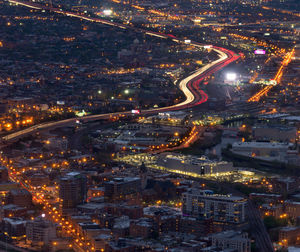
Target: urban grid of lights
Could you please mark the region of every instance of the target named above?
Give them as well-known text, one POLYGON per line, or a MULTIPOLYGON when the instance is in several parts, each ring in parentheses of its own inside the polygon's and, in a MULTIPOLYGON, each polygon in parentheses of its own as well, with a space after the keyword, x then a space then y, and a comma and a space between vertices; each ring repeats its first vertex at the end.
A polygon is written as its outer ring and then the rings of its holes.
MULTIPOLYGON (((293 49, 293 50, 287 53, 281 63, 280 67, 277 72, 274 78, 274 83, 275 81, 276 85, 280 83, 283 74, 283 70, 291 61, 295 51, 295 49, 293 49)), ((268 85, 261 90, 250 98, 249 97, 248 102, 257 102, 270 91, 273 87, 273 85, 268 85)))

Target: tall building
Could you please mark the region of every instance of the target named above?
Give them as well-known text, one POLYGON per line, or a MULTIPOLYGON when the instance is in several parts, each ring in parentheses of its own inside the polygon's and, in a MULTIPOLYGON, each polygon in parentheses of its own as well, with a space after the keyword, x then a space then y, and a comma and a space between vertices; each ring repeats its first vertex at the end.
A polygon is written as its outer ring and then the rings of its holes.
POLYGON ((229 195, 223 195, 215 194, 211 191, 207 190, 202 190, 193 188, 183 194, 183 205, 182 210, 184 215, 193 217, 201 219, 207 219, 212 218, 214 221, 219 222, 237 224, 245 222, 245 213, 246 199, 241 197, 229 195))
POLYGON ((66 175, 66 176, 61 178, 60 181, 59 192, 59 196, 62 201, 62 210, 75 208, 78 204, 82 204, 86 200, 87 192, 87 177, 82 174, 78 172, 71 172, 67 174, 66 175))
POLYGON ((148 170, 144 163, 144 161, 140 167, 139 176, 140 174, 141 184, 141 189, 144 190, 146 188, 148 180, 147 176, 148 174, 148 170))

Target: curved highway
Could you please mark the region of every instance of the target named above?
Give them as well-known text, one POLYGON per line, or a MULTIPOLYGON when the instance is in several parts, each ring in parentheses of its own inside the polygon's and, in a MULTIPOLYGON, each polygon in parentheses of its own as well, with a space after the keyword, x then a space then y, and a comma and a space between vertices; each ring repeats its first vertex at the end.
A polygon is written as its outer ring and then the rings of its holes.
MULTIPOLYGON (((218 53, 219 57, 218 59, 193 72, 193 73, 179 82, 178 86, 184 94, 186 98, 183 102, 167 107, 151 109, 142 111, 143 115, 155 114, 155 113, 167 111, 184 109, 201 104, 207 101, 208 97, 204 91, 200 89, 200 83, 207 77, 211 75, 220 69, 231 63, 240 57, 233 52, 220 47, 211 46, 211 49, 218 53)), ((24 6, 30 8, 42 10, 46 10, 72 17, 79 18, 83 20, 100 23, 124 29, 133 29, 151 36, 153 36, 165 39, 171 39, 177 43, 185 43, 185 41, 177 38, 172 35, 149 31, 122 24, 112 22, 104 19, 88 17, 83 15, 68 11, 63 11, 59 9, 40 5, 40 4, 15 0, 7 0, 11 3, 24 6)), ((2 137, 3 141, 7 142, 15 140, 26 135, 34 133, 40 130, 49 129, 75 124, 78 118, 67 119, 58 121, 39 124, 23 130, 18 131, 2 137)), ((125 112, 119 112, 95 115, 92 115, 79 118, 85 122, 101 119, 108 119, 115 116, 121 116, 130 115, 132 111, 127 111, 125 112)), ((204 46, 196 42, 192 42, 188 44, 198 47, 202 47, 204 46)))

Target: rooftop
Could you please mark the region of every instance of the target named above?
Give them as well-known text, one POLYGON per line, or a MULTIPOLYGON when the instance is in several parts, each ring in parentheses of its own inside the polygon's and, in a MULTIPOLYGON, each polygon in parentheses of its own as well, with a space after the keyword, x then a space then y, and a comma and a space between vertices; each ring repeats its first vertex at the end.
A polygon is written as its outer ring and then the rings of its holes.
POLYGON ((283 143, 259 142, 235 142, 231 145, 234 147, 240 147, 263 148, 286 148, 290 147, 290 144, 288 143, 283 143))

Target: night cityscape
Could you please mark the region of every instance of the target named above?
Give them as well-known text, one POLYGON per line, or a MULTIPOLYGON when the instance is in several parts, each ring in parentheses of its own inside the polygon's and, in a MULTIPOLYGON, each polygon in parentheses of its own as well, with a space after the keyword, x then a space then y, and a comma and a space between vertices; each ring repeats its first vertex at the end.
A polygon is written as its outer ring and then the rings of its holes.
POLYGON ((300 0, 101 0, 0 0, 0 251, 19 252, 43 251, 56 252, 247 252, 300 252, 300 0))

